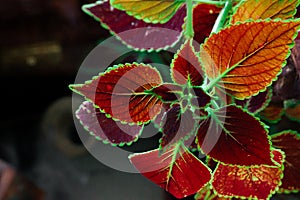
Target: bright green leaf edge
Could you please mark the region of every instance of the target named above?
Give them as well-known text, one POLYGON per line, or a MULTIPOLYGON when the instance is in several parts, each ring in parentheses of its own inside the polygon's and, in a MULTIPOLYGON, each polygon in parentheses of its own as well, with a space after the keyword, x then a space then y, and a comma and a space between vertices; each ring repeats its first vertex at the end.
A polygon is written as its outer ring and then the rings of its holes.
MULTIPOLYGON (((133 11, 129 11, 120 4, 116 4, 115 1, 116 0, 108 0, 110 1, 110 5, 117 9, 124 11, 129 15, 139 20, 142 20, 147 23, 151 23, 156 24, 158 23, 163 24, 167 22, 175 15, 177 11, 183 4, 182 2, 178 1, 174 1, 174 2, 171 6, 174 11, 167 16, 162 20, 153 20, 149 19, 149 17, 144 18, 141 16, 132 12, 133 11)), ((165 11, 163 10, 159 13, 156 14, 159 15, 165 11)), ((170 9, 169 7, 166 9, 170 9)))

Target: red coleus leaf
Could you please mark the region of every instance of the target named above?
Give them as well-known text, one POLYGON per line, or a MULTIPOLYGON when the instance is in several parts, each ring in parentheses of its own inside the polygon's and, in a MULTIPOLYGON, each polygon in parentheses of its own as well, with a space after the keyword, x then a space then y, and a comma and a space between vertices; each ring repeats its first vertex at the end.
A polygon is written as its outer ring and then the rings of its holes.
POLYGON ((234 106, 229 106, 214 110, 209 110, 210 118, 201 122, 197 137, 197 143, 204 153, 209 155, 214 159, 222 162, 228 164, 244 165, 246 166, 263 164, 274 165, 271 160, 270 151, 270 146, 266 129, 264 127, 259 120, 250 115, 246 111, 234 106))
MULTIPOLYGON (((217 7, 214 5, 203 4, 199 4, 194 7, 193 12, 193 20, 194 36, 194 40, 198 42, 200 44, 204 42, 204 41, 210 34, 217 18, 222 8, 217 7)), ((195 46, 196 50, 200 48, 195 46)))
POLYGON ((284 155, 281 151, 277 150, 273 150, 272 153, 274 157, 273 159, 277 162, 279 166, 265 166, 265 165, 245 167, 224 165, 225 164, 219 163, 214 173, 213 178, 212 185, 214 189, 218 194, 226 196, 232 196, 244 198, 248 198, 267 199, 275 192, 279 185, 280 185, 283 171, 283 167, 284 155))
POLYGON ((294 131, 286 131, 273 135, 272 136, 272 144, 275 148, 279 148, 285 152, 286 156, 284 166, 285 167, 284 172, 284 176, 282 182, 281 188, 284 190, 291 191, 296 190, 300 190, 300 138, 300 134, 294 131))
POLYGON ((203 73, 199 59, 198 55, 196 53, 192 44, 193 40, 186 40, 186 41, 181 47, 178 51, 173 60, 171 66, 171 75, 173 79, 176 83, 184 85, 185 84, 189 81, 191 85, 198 86, 202 85, 203 81, 203 76, 202 78, 203 73))
POLYGON ((103 27, 109 30, 126 44, 130 47, 139 50, 146 50, 150 51, 154 49, 155 50, 165 49, 173 45, 178 42, 182 34, 182 27, 186 14, 186 10, 185 6, 179 9, 176 13, 167 23, 163 24, 155 24, 147 23, 143 21, 130 16, 125 12, 112 7, 107 0, 103 2, 98 2, 94 4, 90 4, 83 6, 83 10, 90 15, 100 22, 103 27))
POLYGON ((109 69, 104 73, 83 84, 71 85, 70 88, 74 91, 82 95, 99 107, 102 112, 108 114, 113 118, 128 123, 147 123, 157 115, 160 111, 162 102, 154 95, 147 92, 155 87, 160 85, 162 82, 161 76, 157 70, 148 65, 134 63, 132 64, 119 65, 109 69))
POLYGON ((182 109, 180 105, 176 103, 171 109, 167 111, 163 119, 161 132, 163 133, 163 137, 161 139, 160 143, 160 147, 166 149, 164 148, 169 147, 181 141, 189 139, 189 138, 194 132, 196 127, 197 121, 198 120, 193 119, 193 115, 192 111, 188 109, 184 111, 182 109))
POLYGON ((132 163, 143 175, 169 192, 177 198, 182 198, 191 195, 195 193, 203 187, 210 181, 211 177, 211 173, 209 169, 198 159, 185 148, 177 146, 165 152, 161 156, 159 149, 143 153, 135 154, 129 157, 132 163))
POLYGON ((142 130, 143 126, 133 125, 129 125, 123 124, 119 122, 116 122, 110 118, 107 118, 104 113, 101 113, 99 109, 94 107, 93 103, 86 101, 84 101, 76 112, 76 116, 80 121, 87 131, 98 139, 103 141, 105 143, 109 143, 113 145, 122 145, 126 144, 130 145, 133 142, 137 140, 142 130))
POLYGON ((236 104, 241 106, 246 109, 250 112, 252 113, 256 113, 261 111, 267 107, 267 106, 270 102, 272 97, 272 90, 270 89, 265 90, 267 91, 261 92, 256 96, 252 96, 250 99, 240 100, 235 100, 235 102, 236 104))

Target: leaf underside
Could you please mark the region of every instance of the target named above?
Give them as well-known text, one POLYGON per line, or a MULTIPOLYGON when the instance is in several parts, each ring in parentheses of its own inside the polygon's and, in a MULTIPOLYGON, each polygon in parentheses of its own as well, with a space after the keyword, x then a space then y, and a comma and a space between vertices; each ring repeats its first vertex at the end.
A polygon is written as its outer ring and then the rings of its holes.
POLYGON ((142 130, 143 126, 133 125, 131 126, 117 122, 110 118, 107 118, 105 114, 100 112, 99 109, 94 107, 93 103, 86 101, 81 104, 79 108, 76 112, 76 116, 84 127, 88 131, 98 139, 104 142, 104 143, 108 143, 114 145, 122 145, 126 144, 129 145, 133 142, 137 140, 142 130))
POLYGON ((201 46, 200 53, 202 64, 207 75, 211 80, 213 85, 222 88, 232 95, 241 100, 254 95, 261 91, 266 89, 278 75, 286 59, 289 54, 289 50, 292 46, 295 35, 300 25, 300 20, 287 22, 285 21, 271 21, 249 22, 231 26, 222 30, 208 38, 205 43, 201 46))
POLYGON ((185 6, 179 9, 176 13, 167 23, 163 24, 151 24, 135 18, 126 14, 126 12, 117 9, 113 9, 107 1, 92 4, 84 5, 83 10, 88 14, 95 18, 98 21, 100 21, 102 26, 107 29, 111 31, 119 39, 130 47, 137 50, 145 50, 150 51, 154 50, 158 51, 162 49, 165 49, 177 43, 180 38, 182 34, 182 26, 186 15, 186 11, 185 6))

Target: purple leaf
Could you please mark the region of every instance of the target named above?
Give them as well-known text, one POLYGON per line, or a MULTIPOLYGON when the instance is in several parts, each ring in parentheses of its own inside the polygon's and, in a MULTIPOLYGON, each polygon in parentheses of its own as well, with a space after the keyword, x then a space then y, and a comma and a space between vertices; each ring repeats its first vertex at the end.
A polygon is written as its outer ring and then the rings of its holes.
POLYGON ((176 42, 178 42, 182 34, 182 26, 186 15, 186 11, 185 6, 182 6, 176 13, 167 23, 163 24, 155 24, 147 23, 142 20, 138 20, 135 18, 126 14, 126 12, 119 10, 110 6, 109 2, 105 1, 106 2, 98 2, 94 4, 83 5, 83 10, 88 14, 93 17, 98 21, 100 21, 102 26, 107 29, 111 31, 112 34, 117 35, 119 39, 130 47, 136 50, 145 50, 149 51, 154 50, 158 51, 169 47, 175 45, 176 42))
POLYGON ((109 143, 113 145, 119 145, 121 146, 125 144, 129 145, 133 142, 137 140, 142 130, 143 126, 123 124, 119 122, 117 122, 110 118, 107 118, 105 114, 101 113, 99 109, 94 107, 93 103, 86 101, 81 104, 79 108, 76 112, 76 116, 80 121, 80 122, 85 128, 88 131, 98 139, 103 141, 105 143, 109 143))

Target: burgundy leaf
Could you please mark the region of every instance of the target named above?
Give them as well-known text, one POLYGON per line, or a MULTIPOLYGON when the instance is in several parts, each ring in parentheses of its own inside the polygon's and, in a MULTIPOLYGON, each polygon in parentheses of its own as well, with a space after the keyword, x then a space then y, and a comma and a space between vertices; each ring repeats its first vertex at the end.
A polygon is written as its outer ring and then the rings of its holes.
POLYGON ((300 138, 300 134, 294 131, 286 131, 273 135, 272 136, 272 145, 276 148, 278 148, 284 151, 286 155, 284 166, 284 176, 282 182, 281 188, 286 191, 289 191, 300 190, 300 138))
POLYGON ((182 87, 175 84, 167 83, 165 84, 163 84, 157 87, 152 90, 153 93, 159 96, 160 99, 164 102, 169 102, 178 101, 180 99, 182 91, 182 87))
POLYGON ((261 92, 256 96, 252 96, 250 99, 240 100, 235 100, 235 102, 236 104, 241 106, 246 109, 251 113, 255 113, 259 112, 265 108, 269 103, 271 99, 272 95, 272 90, 270 89, 265 90, 267 91, 261 92))
POLYGON ((181 7, 171 19, 167 23, 163 24, 155 24, 147 23, 142 20, 139 20, 129 15, 124 11, 119 10, 115 8, 111 7, 108 1, 98 2, 94 4, 89 4, 84 6, 83 9, 86 13, 90 15, 100 22, 103 27, 111 31, 113 34, 118 36, 118 38, 130 47, 139 50, 149 50, 147 51, 165 49, 173 45, 178 42, 182 34, 182 27, 186 14, 186 10, 185 6, 181 7))
POLYGON ((185 148, 180 147, 176 146, 176 147, 169 150, 160 155, 159 149, 143 153, 131 155, 129 158, 134 166, 146 177, 163 188, 177 198, 182 198, 191 195, 195 193, 206 185, 210 181, 211 177, 211 173, 209 169, 198 159, 185 148))
POLYGON ((203 81, 203 70, 202 70, 198 55, 196 53, 192 44, 193 40, 186 40, 186 41, 181 47, 178 51, 176 55, 175 55, 171 65, 171 75, 174 81, 175 82, 183 85, 190 81, 191 85, 198 86, 202 85, 203 81))
POLYGON ((93 103, 86 101, 84 101, 76 112, 76 116, 84 127, 88 131, 98 139, 102 140, 105 143, 109 143, 113 145, 122 145, 126 144, 130 145, 133 142, 137 140, 142 130, 143 126, 133 125, 129 125, 123 124, 119 122, 116 122, 110 118, 107 118, 104 113, 101 113, 99 109, 94 107, 93 103))
MULTIPOLYGON (((193 20, 194 36, 194 40, 195 40, 200 44, 204 42, 204 41, 210 34, 217 18, 222 8, 217 7, 214 5, 202 4, 198 4, 198 5, 194 7, 193 14, 193 20)), ((198 52, 199 48, 200 47, 195 47, 198 52)))
POLYGON ((160 142, 160 147, 163 148, 171 146, 181 141, 189 139, 189 138, 193 132, 196 126, 197 120, 193 120, 193 114, 188 108, 186 111, 182 111, 180 104, 176 104, 169 110, 166 113, 163 120, 162 129, 163 136, 160 142))
POLYGON ((261 122, 238 107, 232 106, 228 106, 219 109, 210 111, 210 118, 201 122, 197 137, 198 146, 202 149, 202 151, 213 158, 226 164, 233 164, 246 166, 263 164, 270 165, 274 165, 271 159, 270 150, 270 146, 266 129, 261 123, 261 122))

